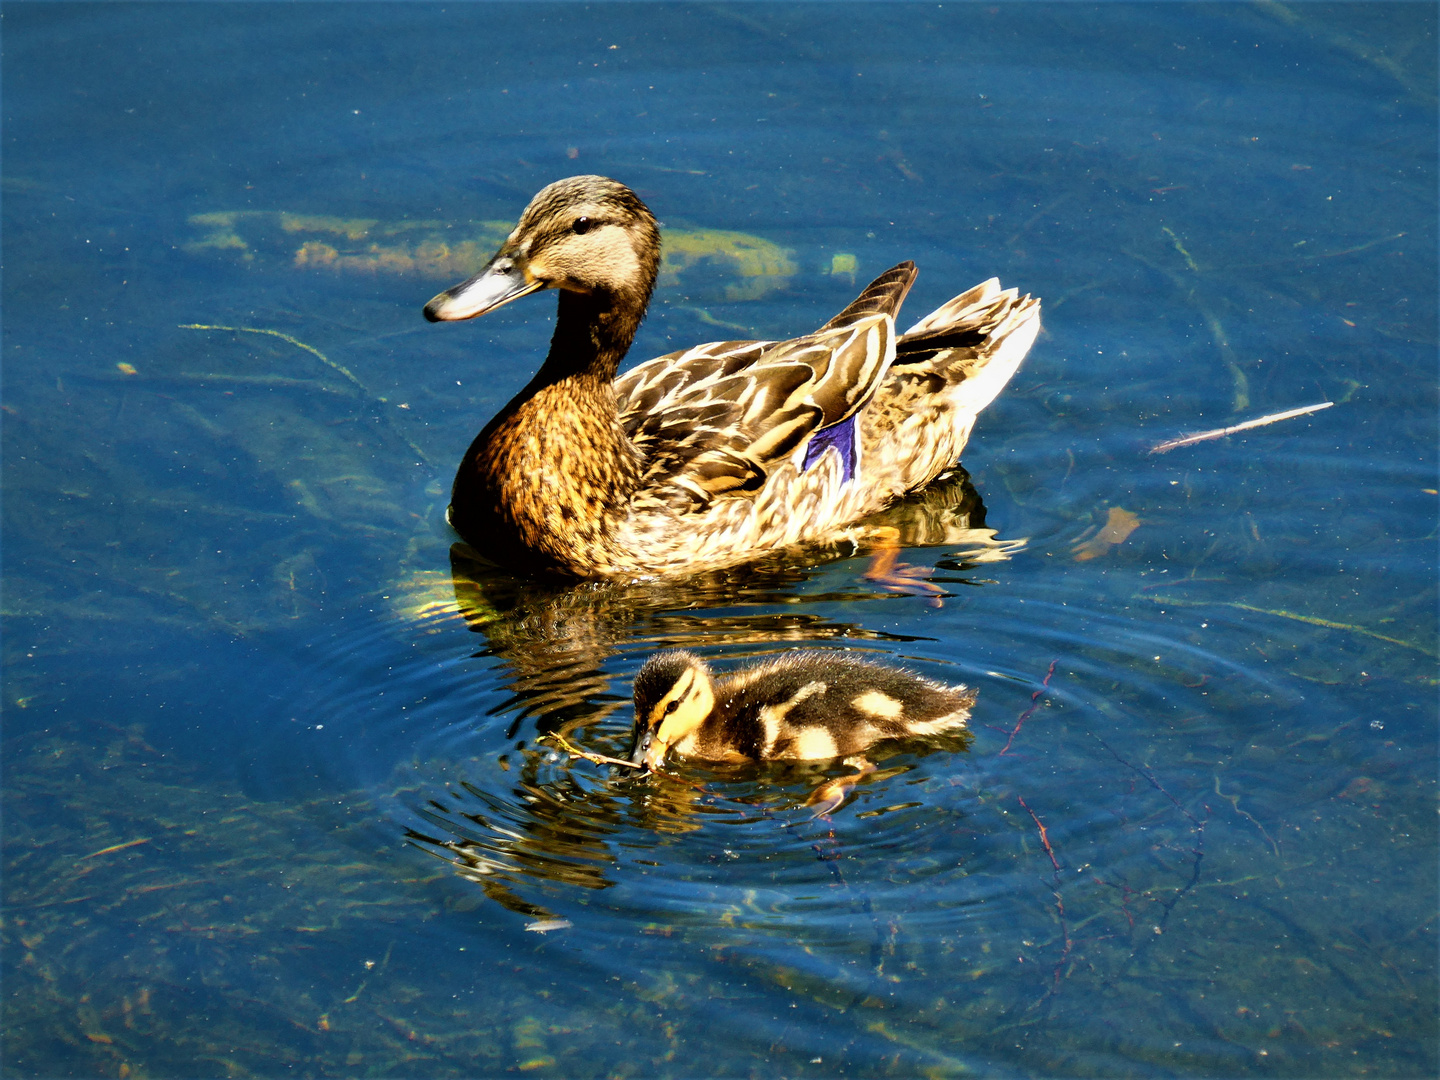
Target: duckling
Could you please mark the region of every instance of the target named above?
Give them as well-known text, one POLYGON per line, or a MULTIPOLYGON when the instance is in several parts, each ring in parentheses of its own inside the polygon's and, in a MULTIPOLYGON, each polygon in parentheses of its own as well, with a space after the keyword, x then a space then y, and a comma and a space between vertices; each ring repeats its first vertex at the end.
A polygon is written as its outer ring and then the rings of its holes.
POLYGON ((540 289, 558 290, 558 313, 549 353, 534 378, 475 438, 457 470, 448 516, 453 527, 481 556, 513 570, 580 577, 645 577, 729 566, 790 545, 853 538, 850 526, 950 468, 967 442, 977 414, 999 393, 1031 346, 1039 329, 1039 301, 990 280, 953 299, 900 335, 894 317, 917 275, 913 262, 903 262, 880 276, 848 307, 815 332, 787 341, 729 341, 701 345, 654 359, 615 378, 649 304, 660 264, 660 236, 655 218, 633 190, 607 177, 580 176, 554 182, 536 195, 499 251, 477 275, 431 299, 424 311, 429 321, 469 320, 540 289))
POLYGON ((740 670, 716 682, 704 661, 686 650, 657 653, 642 666, 634 681, 635 725, 630 760, 654 771, 671 751, 683 757, 716 761, 817 760, 853 757, 880 740, 938 734, 964 728, 977 694, 971 689, 939 683, 902 668, 890 667, 834 651, 794 651, 740 670))

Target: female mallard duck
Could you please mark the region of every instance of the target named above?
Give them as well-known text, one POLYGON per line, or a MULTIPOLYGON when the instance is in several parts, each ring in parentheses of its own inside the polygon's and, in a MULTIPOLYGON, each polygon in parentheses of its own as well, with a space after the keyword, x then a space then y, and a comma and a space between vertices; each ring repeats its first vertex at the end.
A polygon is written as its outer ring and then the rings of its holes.
POLYGON ((656 770, 669 753, 705 760, 820 760, 855 756, 880 740, 944 733, 965 727, 976 693, 964 687, 940 684, 904 669, 893 668, 832 651, 794 651, 741 670, 716 682, 702 659, 684 650, 653 655, 642 667, 634 680, 635 729, 630 761, 656 770))
POLYGON ((534 379, 475 437, 455 478, 448 518, 461 536, 486 557, 514 569, 587 577, 673 573, 730 565, 800 541, 838 540, 852 524, 954 465, 978 413, 999 393, 1029 349, 1039 328, 1039 301, 987 281, 945 304, 900 336, 893 320, 917 273, 908 261, 879 276, 852 304, 816 332, 788 341, 735 341, 706 344, 648 361, 616 380, 617 370, 646 311, 660 263, 660 237, 654 216, 632 191, 612 179, 582 175, 553 183, 536 195, 499 251, 478 275, 430 300, 424 311, 430 321, 469 319, 544 287, 559 289, 558 317, 549 353, 534 379))

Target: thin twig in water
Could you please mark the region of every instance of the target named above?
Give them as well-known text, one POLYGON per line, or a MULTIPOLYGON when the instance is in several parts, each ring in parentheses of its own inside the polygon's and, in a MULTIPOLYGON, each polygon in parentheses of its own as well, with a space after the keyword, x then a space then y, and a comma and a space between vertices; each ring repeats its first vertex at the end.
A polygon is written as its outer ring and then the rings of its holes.
POLYGON ((150 842, 150 838, 146 837, 132 840, 103 848, 81 857, 83 859, 93 858, 98 856, 112 853, 132 847, 145 844, 150 842))
POLYGON ((1221 438, 1232 434, 1322 410, 1335 404, 1327 401, 1322 403, 1298 408, 1264 416, 1235 425, 1206 431, 1158 443, 1150 449, 1149 454, 1163 453, 1176 448, 1200 442, 1221 438))
POLYGON ((560 748, 571 754, 585 759, 597 764, 604 764, 621 765, 633 768, 644 768, 643 764, 590 752, 579 748, 570 743, 564 736, 557 733, 547 733, 539 738, 552 740, 559 744, 560 748))
POLYGON ((1249 820, 1260 832, 1270 844, 1276 857, 1279 858, 1281 854, 1277 843, 1271 836, 1259 820, 1239 806, 1240 793, 1231 795, 1225 793, 1221 790, 1219 773, 1214 773, 1214 788, 1217 795, 1229 802, 1235 812, 1249 820))
POLYGON ((1056 666, 1058 660, 1051 660, 1046 675, 1042 681, 1041 685, 1032 695, 1032 702, 1029 708, 1017 719, 1017 723, 1010 733, 1005 746, 999 751, 999 755, 1006 754, 1023 724, 1035 711, 1038 706, 1038 699, 1045 693, 1056 666))
POLYGON ((1163 927, 1174 907, 1199 881, 1200 868, 1204 855, 1204 832, 1208 819, 1209 807, 1205 806, 1206 816, 1200 819, 1189 810, 1170 792, 1159 781, 1147 766, 1137 766, 1121 755, 1093 730, 1089 734, 1113 757, 1121 764, 1146 780, 1154 789, 1167 798, 1190 823, 1193 828, 1196 842, 1191 854, 1195 857, 1190 878, 1167 902, 1161 901, 1162 913, 1158 926, 1163 927))
POLYGON ((1017 795, 1017 799, 1034 821, 1036 825, 1042 845, 1055 870, 1059 871, 1060 867, 1048 838, 1048 831, 1034 812, 1028 806, 1022 796, 1017 795))
POLYGON ((1035 823, 1042 845, 1052 864, 1052 892, 1054 897, 1063 940, 1063 949, 1053 969, 1051 987, 1045 996, 1046 1001, 1058 993, 1064 967, 1073 947, 1073 940, 1070 934, 1068 919, 1061 892, 1060 866, 1048 837, 1048 831, 1034 811, 1029 808, 1022 796, 1017 795, 1017 799, 1035 823))
MULTIPOLYGON (((1365 636, 1416 651, 1433 658, 1437 654, 1425 645, 1381 634, 1360 625, 1339 622, 1297 613, 1282 609, 1267 609, 1238 602, 1216 601, 1216 605, 1292 620, 1365 636)), ((1157 603, 1175 606, 1204 606, 1205 602, 1165 596, 1147 596, 1143 598, 1157 603)), ((1168 587, 1182 582, 1163 583, 1160 587, 1168 587)))

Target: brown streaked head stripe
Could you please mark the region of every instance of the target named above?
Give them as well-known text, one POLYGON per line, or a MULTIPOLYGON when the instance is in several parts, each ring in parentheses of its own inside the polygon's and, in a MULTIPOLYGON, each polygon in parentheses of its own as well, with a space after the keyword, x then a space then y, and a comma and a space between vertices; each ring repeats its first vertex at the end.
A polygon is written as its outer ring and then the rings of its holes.
POLYGON ((589 228, 606 223, 609 217, 621 221, 637 218, 653 220, 653 215, 646 205, 629 189, 616 181, 597 175, 582 175, 556 181, 540 191, 526 207, 516 231, 521 234, 534 228, 539 222, 552 217, 563 219, 564 230, 572 228, 574 218, 581 215, 579 208, 589 212, 582 214, 590 219, 589 228))

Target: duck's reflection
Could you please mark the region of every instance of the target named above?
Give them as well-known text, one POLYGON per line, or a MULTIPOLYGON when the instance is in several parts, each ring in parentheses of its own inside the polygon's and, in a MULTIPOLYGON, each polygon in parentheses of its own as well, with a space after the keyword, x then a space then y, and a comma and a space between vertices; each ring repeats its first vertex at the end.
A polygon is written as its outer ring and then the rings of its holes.
MULTIPOLYGON (((1009 557, 1024 542, 1003 540, 985 526, 985 506, 963 470, 867 520, 844 549, 790 551, 741 567, 662 581, 565 583, 520 579, 490 566, 461 543, 451 549, 455 598, 469 628, 487 639, 485 653, 504 660, 512 697, 495 711, 513 714, 508 739, 532 718, 540 737, 554 733, 613 757, 623 751, 629 726, 602 722, 628 703, 628 694, 615 693, 607 663, 618 654, 634 654, 636 664, 653 649, 681 647, 714 656, 833 641, 869 642, 882 654, 886 644, 917 640, 805 610, 810 605, 892 598, 909 582, 917 594, 944 597, 949 586, 974 583, 973 568, 1009 557), (814 588, 824 562, 865 553, 877 537, 900 548, 949 548, 938 561, 931 552, 904 554, 944 567, 872 584, 859 573, 842 584, 814 588)), ((434 834, 410 830, 408 840, 443 858, 505 907, 544 920, 550 913, 517 894, 511 886, 535 878, 593 888, 609 886, 605 870, 614 859, 609 837, 623 828, 678 832, 698 828, 707 816, 735 812, 744 803, 752 814, 799 805, 826 771, 826 764, 765 768, 768 783, 752 796, 719 802, 707 796, 707 787, 741 778, 735 767, 682 768, 665 775, 638 777, 627 770, 571 769, 549 745, 519 743, 518 783, 491 792, 476 783, 460 782, 431 797, 422 811, 434 834)))

